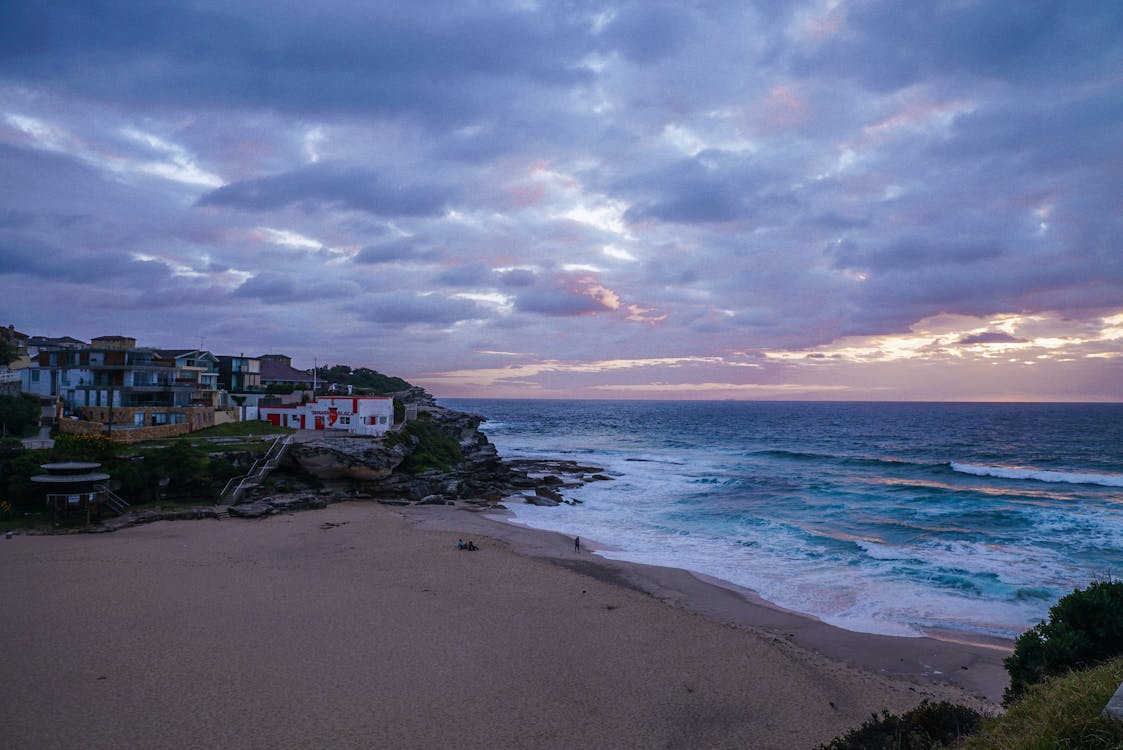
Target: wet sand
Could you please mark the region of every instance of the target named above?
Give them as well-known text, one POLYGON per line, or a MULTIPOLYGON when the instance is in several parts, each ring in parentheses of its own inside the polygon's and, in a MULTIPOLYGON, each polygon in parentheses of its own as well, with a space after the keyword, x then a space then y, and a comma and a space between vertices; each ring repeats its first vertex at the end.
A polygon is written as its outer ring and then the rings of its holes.
POLYGON ((394 508, 354 502, 260 520, 161 522, 101 535, 22 536, 0 541, 0 677, 7 689, 0 716, 4 746, 23 748, 448 748, 703 748, 708 747, 811 748, 882 710, 903 711, 927 697, 984 705, 998 698, 1004 683, 1000 650, 939 641, 859 635, 778 610, 682 571, 612 562, 572 548, 572 540, 503 523, 479 513, 445 507, 394 508), (456 551, 457 536, 475 539, 479 552, 456 551))

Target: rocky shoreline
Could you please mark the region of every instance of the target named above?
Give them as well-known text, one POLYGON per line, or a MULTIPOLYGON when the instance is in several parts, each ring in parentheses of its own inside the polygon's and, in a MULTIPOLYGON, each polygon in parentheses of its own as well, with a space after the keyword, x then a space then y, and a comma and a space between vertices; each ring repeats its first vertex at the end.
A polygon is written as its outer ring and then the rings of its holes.
POLYGON ((446 470, 430 470, 412 474, 398 469, 417 444, 404 441, 393 443, 361 437, 337 437, 320 434, 298 441, 290 450, 284 466, 287 470, 312 477, 352 499, 370 498, 392 503, 466 505, 482 508, 501 508, 513 503, 528 503, 547 506, 580 502, 562 495, 564 491, 595 481, 607 481, 611 479, 601 468, 563 459, 503 459, 479 428, 484 418, 442 407, 430 400, 419 407, 419 417, 456 441, 464 460, 446 470))
POLYGON ((485 420, 480 416, 442 407, 422 388, 395 395, 406 403, 417 406, 419 420, 430 424, 457 443, 463 460, 448 469, 408 473, 400 465, 419 447, 417 438, 394 441, 370 437, 311 432, 300 433, 277 470, 272 486, 250 489, 238 503, 165 510, 159 508, 133 511, 87 527, 67 527, 23 533, 76 533, 107 532, 156 521, 237 518, 260 518, 280 513, 324 508, 331 504, 351 500, 370 500, 389 505, 451 505, 473 510, 502 510, 519 503, 547 506, 581 503, 563 493, 594 481, 612 481, 602 468, 564 459, 503 459, 479 427, 485 420))

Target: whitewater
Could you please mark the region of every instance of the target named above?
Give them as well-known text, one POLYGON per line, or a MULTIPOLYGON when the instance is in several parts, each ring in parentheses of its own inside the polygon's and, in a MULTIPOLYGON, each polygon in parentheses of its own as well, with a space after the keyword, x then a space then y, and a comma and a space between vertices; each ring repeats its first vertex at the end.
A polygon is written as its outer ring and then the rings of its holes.
POLYGON ((1118 575, 1123 567, 1123 405, 573 401, 448 399, 442 404, 486 417, 482 428, 504 457, 568 457, 604 468, 613 481, 593 483, 566 493, 581 503, 550 508, 512 503, 513 522, 594 540, 605 557, 686 569, 752 590, 771 603, 855 631, 907 636, 1012 638, 1043 618, 1058 597, 1097 578, 1118 575))

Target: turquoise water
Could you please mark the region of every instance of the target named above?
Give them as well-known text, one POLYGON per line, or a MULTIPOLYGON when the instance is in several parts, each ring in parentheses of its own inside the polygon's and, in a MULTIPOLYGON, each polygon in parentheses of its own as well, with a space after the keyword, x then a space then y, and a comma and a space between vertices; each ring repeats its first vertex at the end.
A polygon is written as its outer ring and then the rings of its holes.
POLYGON ((1123 405, 568 401, 442 400, 447 406, 485 416, 483 429, 504 457, 567 457, 604 467, 615 479, 568 492, 583 504, 550 508, 514 505, 515 522, 598 541, 608 557, 689 569, 752 589, 771 602, 852 630, 911 636, 935 630, 1011 638, 1044 617, 1057 598, 1090 580, 1123 571, 1123 405))

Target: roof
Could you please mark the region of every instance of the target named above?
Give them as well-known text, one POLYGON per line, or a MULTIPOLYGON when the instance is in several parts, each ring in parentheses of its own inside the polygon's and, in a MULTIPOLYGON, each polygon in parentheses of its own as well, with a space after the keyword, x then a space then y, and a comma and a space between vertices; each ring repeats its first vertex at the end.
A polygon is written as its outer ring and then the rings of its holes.
POLYGON ((156 354, 162 358, 178 358, 187 355, 196 354, 200 356, 209 356, 217 360, 217 357, 207 350, 193 349, 155 349, 156 354))
POLYGON ((314 377, 309 373, 270 359, 262 358, 260 362, 260 378, 263 383, 267 381, 299 382, 314 383, 314 377))
POLYGON ((40 346, 47 345, 76 345, 87 346, 86 342, 68 336, 58 337, 33 336, 28 339, 29 345, 36 345, 40 346))

